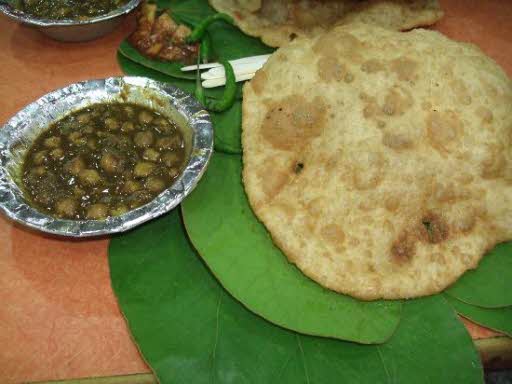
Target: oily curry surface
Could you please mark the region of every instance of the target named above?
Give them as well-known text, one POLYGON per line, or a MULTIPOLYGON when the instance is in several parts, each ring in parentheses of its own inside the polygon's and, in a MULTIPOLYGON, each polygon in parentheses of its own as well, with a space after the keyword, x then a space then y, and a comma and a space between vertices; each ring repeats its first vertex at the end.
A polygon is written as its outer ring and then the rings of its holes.
POLYGON ((23 0, 21 3, 21 9, 28 14, 41 18, 52 19, 85 19, 105 15, 127 3, 129 0, 91 0, 87 1, 73 0, 23 0))
POLYGON ((37 138, 27 153, 22 166, 22 186, 32 206, 49 215, 67 219, 100 219, 121 214, 147 203, 171 185, 180 172, 186 158, 186 152, 183 137, 176 125, 158 113, 147 108, 133 104, 96 104, 72 113, 53 124, 37 138))

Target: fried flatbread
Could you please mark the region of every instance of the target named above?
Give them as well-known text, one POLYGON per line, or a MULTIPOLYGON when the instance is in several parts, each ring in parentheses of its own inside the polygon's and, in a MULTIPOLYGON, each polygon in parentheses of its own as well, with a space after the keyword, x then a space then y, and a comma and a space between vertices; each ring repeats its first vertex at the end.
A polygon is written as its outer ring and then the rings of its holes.
POLYGON ((263 42, 270 46, 277 47, 281 46, 300 36, 313 36, 324 32, 335 24, 343 24, 356 21, 370 23, 396 30, 405 30, 420 26, 431 25, 441 18, 443 14, 437 0, 285 0, 281 1, 269 0, 209 0, 211 5, 218 11, 231 15, 240 29, 250 36, 261 37, 263 42))
POLYGON ((409 298, 440 292, 469 269, 476 268, 483 255, 497 243, 512 239, 512 82, 497 64, 473 45, 454 42, 436 32, 419 29, 404 33, 363 24, 336 27, 326 34, 313 38, 302 38, 276 51, 266 64, 244 88, 243 107, 243 178, 246 192, 253 210, 269 231, 275 243, 306 275, 327 288, 366 300, 409 298))

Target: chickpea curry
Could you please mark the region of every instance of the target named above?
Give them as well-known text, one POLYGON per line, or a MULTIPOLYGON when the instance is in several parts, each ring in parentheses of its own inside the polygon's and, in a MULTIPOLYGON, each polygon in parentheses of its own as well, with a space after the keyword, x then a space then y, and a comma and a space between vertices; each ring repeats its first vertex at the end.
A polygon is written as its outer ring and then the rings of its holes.
POLYGON ((37 138, 27 153, 22 166, 22 185, 31 204, 37 209, 51 216, 66 219, 94 219, 99 220, 122 214, 147 203, 173 184, 183 167, 187 156, 183 136, 175 124, 157 112, 139 105, 118 103, 101 103, 74 112, 55 122, 37 138))
POLYGON ((20 6, 22 11, 31 15, 41 18, 57 20, 62 19, 85 19, 105 15, 127 3, 129 0, 90 0, 86 1, 78 0, 22 0, 20 6))

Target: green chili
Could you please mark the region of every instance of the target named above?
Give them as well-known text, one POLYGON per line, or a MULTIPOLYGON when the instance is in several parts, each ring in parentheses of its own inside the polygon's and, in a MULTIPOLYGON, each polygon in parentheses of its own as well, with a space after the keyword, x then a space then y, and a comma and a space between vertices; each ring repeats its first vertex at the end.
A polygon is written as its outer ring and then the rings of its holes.
POLYGON ((231 24, 234 24, 232 17, 224 13, 216 13, 216 14, 208 17, 204 19, 201 23, 196 26, 188 37, 187 40, 188 43, 194 43, 201 40, 207 29, 213 22, 220 21, 222 20, 231 24))
POLYGON ((229 61, 225 60, 218 60, 223 65, 225 72, 226 82, 224 92, 222 98, 219 100, 207 100, 206 105, 207 109, 216 112, 221 112, 226 110, 231 107, 234 103, 236 98, 237 89, 236 84, 236 80, 233 68, 229 61))
POLYGON ((212 46, 210 35, 206 32, 201 40, 200 47, 200 61, 204 64, 209 62, 209 59, 211 55, 211 44, 212 46))
POLYGON ((197 63, 198 67, 196 71, 196 79, 195 96, 198 100, 203 106, 206 106, 206 99, 203 88, 202 89, 201 79, 201 75, 199 67, 200 61, 200 56, 198 56, 197 63))

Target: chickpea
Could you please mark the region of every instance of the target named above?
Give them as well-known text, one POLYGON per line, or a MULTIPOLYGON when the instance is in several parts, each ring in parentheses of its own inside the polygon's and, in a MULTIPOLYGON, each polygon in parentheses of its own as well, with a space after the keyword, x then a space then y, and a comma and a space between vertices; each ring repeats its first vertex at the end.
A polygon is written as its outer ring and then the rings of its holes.
POLYGON ((65 217, 70 218, 74 217, 76 214, 77 206, 77 202, 72 198, 66 198, 59 200, 55 205, 55 209, 58 215, 65 217))
POLYGON ((120 145, 127 147, 132 146, 132 141, 130 137, 131 136, 125 135, 121 135, 117 136, 120 145))
POLYGON ((162 157, 162 159, 164 163, 167 167, 171 167, 177 164, 179 159, 179 157, 177 153, 168 151, 170 152, 165 152, 162 157))
POLYGON ((79 178, 82 183, 90 185, 94 185, 98 184, 101 180, 101 178, 99 174, 96 170, 92 169, 85 169, 81 171, 80 171, 78 175, 79 178))
POLYGON ((90 126, 86 126, 83 130, 84 133, 88 134, 92 134, 94 132, 94 128, 93 127, 89 125, 90 126))
POLYGON ((33 156, 33 163, 37 165, 40 165, 46 162, 47 160, 47 150, 43 150, 38 152, 33 156))
POLYGON ((155 162, 159 160, 160 154, 159 152, 152 148, 149 148, 144 151, 143 156, 142 154, 143 159, 155 162))
POLYGON ((172 146, 172 141, 171 137, 164 137, 159 139, 158 139, 156 143, 156 147, 157 147, 160 149, 172 149, 173 145, 172 146))
POLYGON ((39 166, 34 168, 30 171, 32 175, 37 176, 41 176, 45 174, 46 172, 46 170, 44 166, 39 166))
POLYGON ((165 189, 165 183, 161 178, 155 177, 149 177, 146 182, 145 185, 148 190, 152 192, 158 192, 158 193, 165 189))
POLYGON ((87 139, 84 137, 82 137, 82 133, 78 131, 75 131, 68 135, 68 139, 75 145, 80 146, 86 145, 87 143, 87 139))
POLYGON ((91 119, 91 115, 89 113, 85 112, 80 114, 77 117, 77 122, 80 124, 85 124, 89 123, 91 119))
POLYGON ((176 149, 181 147, 182 145, 182 141, 180 137, 178 136, 167 136, 157 140, 156 146, 161 149, 176 149))
POLYGON ((122 124, 121 129, 124 132, 130 132, 134 130, 135 128, 134 124, 131 122, 127 121, 122 124))
POLYGON ((62 160, 64 157, 64 151, 60 148, 55 148, 57 149, 53 149, 50 153, 51 157, 55 160, 62 160))
POLYGON ((158 117, 154 122, 154 123, 158 129, 162 132, 166 133, 170 133, 171 130, 172 132, 172 126, 170 122, 166 119, 162 117, 158 117))
POLYGON ((121 161, 118 157, 111 153, 106 153, 102 155, 100 162, 101 167, 107 172, 110 173, 115 173, 121 171, 121 161))
POLYGON ((75 176, 79 175, 80 172, 85 169, 85 162, 79 155, 71 160, 66 163, 64 167, 65 171, 75 176))
POLYGON ((95 139, 94 138, 90 138, 88 139, 87 140, 87 145, 91 150, 95 150, 97 147, 97 143, 95 139))
POLYGON ((81 138, 82 134, 82 133, 78 131, 73 131, 75 132, 71 132, 68 136, 68 138, 71 142, 75 142, 77 140, 81 138))
POLYGON ((133 118, 134 112, 134 111, 132 107, 127 105, 128 106, 124 106, 123 109, 126 115, 131 118, 132 116, 133 118))
POLYGON ((171 168, 168 173, 171 178, 172 179, 176 178, 179 174, 179 170, 176 168, 171 168))
POLYGON ((153 172, 155 168, 155 164, 154 163, 146 162, 142 161, 137 163, 134 169, 134 176, 137 177, 144 177, 148 176, 153 172))
POLYGON ((139 132, 135 134, 134 141, 135 145, 139 147, 148 147, 152 144, 154 140, 153 133, 149 131, 142 131, 144 132, 139 132))
POLYGON ((76 185, 75 185, 73 189, 73 192, 74 196, 79 197, 81 197, 85 195, 86 193, 83 189, 76 185))
POLYGON ((53 200, 50 195, 46 194, 49 192, 45 191, 38 191, 38 193, 35 197, 34 195, 34 201, 35 201, 40 204, 47 206, 51 205, 53 201, 53 200))
POLYGON ((111 131, 119 129, 119 122, 115 119, 111 117, 110 117, 105 120, 105 125, 107 129, 111 131))
POLYGON ((77 146, 85 146, 87 143, 87 139, 84 137, 80 137, 82 138, 77 139, 74 144, 77 146))
POLYGON ((87 219, 91 219, 100 220, 106 218, 108 215, 108 207, 104 204, 99 203, 97 204, 93 204, 87 208, 86 217, 87 219))
POLYGON ((113 216, 117 216, 121 215, 129 211, 128 207, 123 204, 120 205, 111 210, 113 216))
POLYGON ((131 180, 127 180, 129 181, 126 181, 123 187, 123 192, 129 194, 131 194, 141 189, 142 187, 141 183, 137 181, 131 180))
POLYGON ((46 147, 51 148, 56 148, 60 146, 61 142, 61 138, 56 136, 53 136, 46 139, 45 139, 44 143, 46 147))
POLYGON ((129 197, 130 203, 130 208, 134 208, 144 204, 152 199, 153 196, 147 191, 142 190, 134 193, 129 197))
POLYGON ((150 112, 146 111, 143 111, 139 113, 138 118, 139 122, 143 124, 148 124, 152 122, 154 118, 152 114, 150 112))

